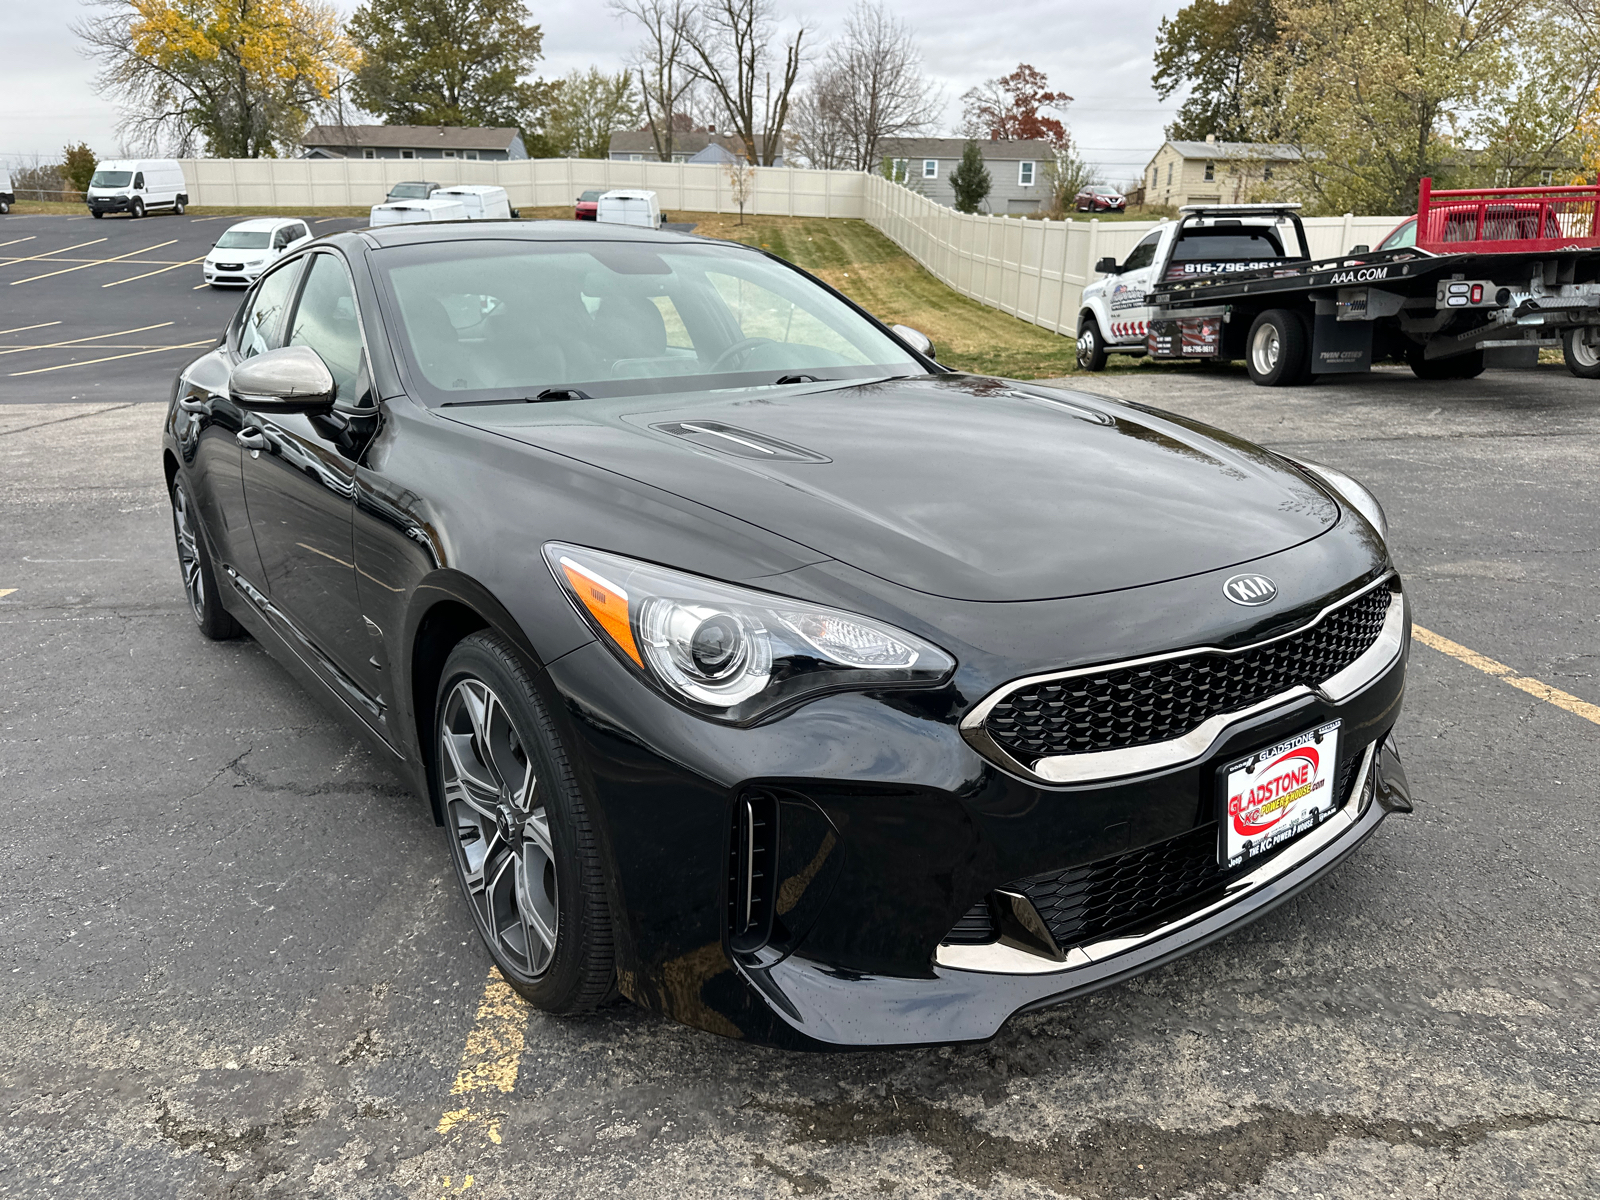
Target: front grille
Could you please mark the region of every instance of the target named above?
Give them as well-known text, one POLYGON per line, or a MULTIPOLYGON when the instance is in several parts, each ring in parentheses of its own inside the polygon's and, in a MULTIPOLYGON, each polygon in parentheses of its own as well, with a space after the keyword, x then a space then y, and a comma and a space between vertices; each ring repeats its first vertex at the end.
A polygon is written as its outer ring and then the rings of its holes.
POLYGON ((1141 746, 1183 736, 1213 716, 1242 710, 1298 685, 1314 686, 1345 669, 1376 642, 1390 603, 1390 590, 1379 587, 1331 613, 1315 627, 1259 648, 1232 655, 1212 652, 1030 685, 1012 693, 994 707, 984 724, 993 741, 1023 760, 1141 746))
MULTIPOLYGON (((1129 932, 1173 910, 1193 908, 1233 877, 1260 866, 1271 854, 1259 857, 1228 871, 1218 861, 1219 826, 1214 820, 1156 845, 1006 885, 1006 890, 1021 892, 1033 903, 1061 950, 1129 932)), ((988 944, 999 935, 986 901, 979 901, 964 915, 942 941, 955 945, 988 944)), ((1341 757, 1337 779, 1337 806, 1342 807, 1349 799, 1365 747, 1349 751, 1341 757)))

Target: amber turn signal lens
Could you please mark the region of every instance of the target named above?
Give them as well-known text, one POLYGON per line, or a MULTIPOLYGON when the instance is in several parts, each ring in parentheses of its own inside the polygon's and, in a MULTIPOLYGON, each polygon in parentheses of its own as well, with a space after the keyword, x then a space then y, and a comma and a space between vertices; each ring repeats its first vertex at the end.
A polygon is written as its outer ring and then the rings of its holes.
POLYGON ((573 593, 597 623, 636 665, 643 667, 643 662, 635 641, 631 626, 628 595, 625 591, 566 557, 561 557, 560 566, 573 593))

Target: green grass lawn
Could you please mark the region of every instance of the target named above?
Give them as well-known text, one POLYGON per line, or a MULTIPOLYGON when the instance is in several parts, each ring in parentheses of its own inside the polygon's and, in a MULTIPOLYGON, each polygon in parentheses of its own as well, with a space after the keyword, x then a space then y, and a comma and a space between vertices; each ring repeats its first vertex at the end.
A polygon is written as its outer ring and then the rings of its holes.
POLYGON ((857 220, 749 216, 741 227, 736 216, 724 214, 683 214, 683 220, 697 219, 696 233, 761 246, 819 277, 888 324, 904 324, 921 330, 933 340, 941 363, 963 370, 1025 379, 1063 376, 1075 370, 1075 341, 969 300, 947 287, 866 222, 857 220))

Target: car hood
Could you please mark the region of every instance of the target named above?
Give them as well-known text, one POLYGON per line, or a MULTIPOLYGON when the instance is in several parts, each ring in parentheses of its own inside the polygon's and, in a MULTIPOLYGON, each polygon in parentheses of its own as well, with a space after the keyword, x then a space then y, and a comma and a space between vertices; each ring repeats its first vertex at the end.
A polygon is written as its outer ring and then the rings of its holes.
POLYGON ((1259 447, 1183 419, 1077 393, 967 376, 930 376, 811 391, 802 388, 603 400, 442 408, 439 415, 578 459, 714 508, 899 585, 955 600, 1035 601, 1126 589, 1246 563, 1314 538, 1338 522, 1339 507, 1305 478, 1259 447))

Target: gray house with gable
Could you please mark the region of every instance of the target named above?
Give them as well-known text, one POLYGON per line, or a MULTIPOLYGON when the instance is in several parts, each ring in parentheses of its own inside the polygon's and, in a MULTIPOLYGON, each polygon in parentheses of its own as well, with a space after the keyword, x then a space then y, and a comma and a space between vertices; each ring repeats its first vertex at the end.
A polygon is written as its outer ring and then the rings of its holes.
MULTIPOLYGON (((1044 170, 1054 157, 1050 145, 1042 140, 978 141, 980 154, 991 175, 991 190, 982 210, 996 214, 1033 212, 1048 206, 1049 192, 1044 170)), ((948 178, 963 156, 966 138, 885 138, 880 144, 881 156, 891 162, 896 178, 938 204, 953 207, 956 199, 948 178)))

